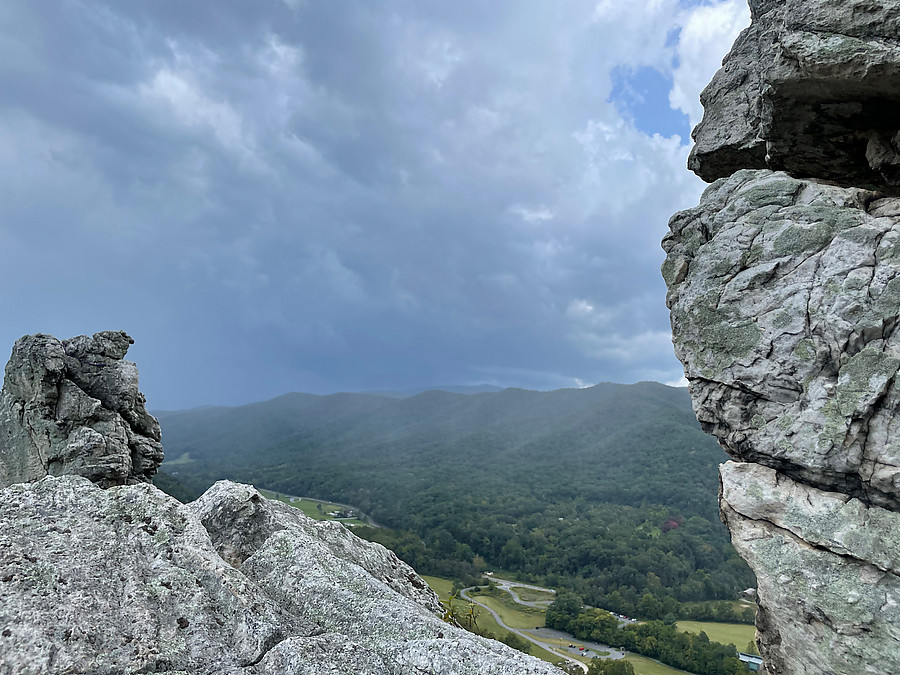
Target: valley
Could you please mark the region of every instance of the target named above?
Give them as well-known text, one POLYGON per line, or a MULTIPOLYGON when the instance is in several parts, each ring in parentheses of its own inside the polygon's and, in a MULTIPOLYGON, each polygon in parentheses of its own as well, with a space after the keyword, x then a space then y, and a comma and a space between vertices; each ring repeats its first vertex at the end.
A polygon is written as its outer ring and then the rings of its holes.
MULTIPOLYGON (((484 577, 491 586, 460 589, 452 601, 459 616, 468 616, 474 603, 478 632, 489 633, 498 639, 511 632, 530 643, 527 649, 528 653, 560 666, 567 665, 579 667, 577 672, 585 672, 593 657, 616 660, 623 659, 629 662, 637 675, 673 675, 686 672, 647 657, 575 637, 569 633, 544 627, 548 600, 539 601, 539 607, 532 601, 522 601, 520 597, 528 591, 536 592, 547 598, 555 598, 555 590, 495 577, 484 577)), ((679 622, 678 629, 687 632, 705 632, 711 640, 726 644, 752 640, 755 631, 752 626, 743 625, 737 626, 712 622, 679 622)), ((455 581, 426 575, 425 580, 445 603, 450 603, 455 581)), ((620 626, 634 623, 619 620, 620 626)))
POLYGON ((160 413, 167 459, 163 466, 187 491, 197 493, 222 477, 245 482, 285 495, 307 495, 316 499, 353 505, 385 527, 355 525, 356 534, 386 545, 421 573, 457 579, 470 586, 487 570, 506 571, 534 584, 571 589, 592 605, 648 619, 744 621, 753 620, 730 605, 740 591, 755 584, 752 574, 732 548, 716 511, 717 465, 726 458, 715 442, 698 429, 686 391, 649 382, 541 392, 512 389, 471 394, 431 391, 404 398, 370 394, 290 395, 247 406, 160 413))

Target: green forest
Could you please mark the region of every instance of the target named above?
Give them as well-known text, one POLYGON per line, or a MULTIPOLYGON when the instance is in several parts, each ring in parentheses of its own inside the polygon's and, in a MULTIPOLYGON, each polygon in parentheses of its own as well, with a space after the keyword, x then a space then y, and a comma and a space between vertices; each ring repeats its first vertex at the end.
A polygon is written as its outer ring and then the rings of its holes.
POLYGON ((539 392, 512 389, 470 395, 433 391, 406 398, 360 394, 324 396, 293 394, 250 406, 159 413, 167 459, 162 468, 194 495, 218 479, 228 478, 289 494, 335 500, 356 505, 384 528, 357 528, 357 534, 384 543, 421 573, 469 579, 486 569, 499 569, 548 586, 570 588, 591 605, 646 618, 681 618, 747 621, 727 602, 756 581, 732 548, 717 512, 717 467, 725 454, 696 424, 686 391, 651 383, 539 392))
POLYGON ((680 631, 674 625, 659 621, 648 621, 620 627, 618 621, 607 612, 596 608, 585 608, 580 597, 562 591, 546 612, 546 626, 570 633, 577 638, 599 642, 656 659, 670 666, 701 675, 738 675, 749 672, 737 657, 735 645, 724 645, 710 640, 705 633, 694 634, 680 631))

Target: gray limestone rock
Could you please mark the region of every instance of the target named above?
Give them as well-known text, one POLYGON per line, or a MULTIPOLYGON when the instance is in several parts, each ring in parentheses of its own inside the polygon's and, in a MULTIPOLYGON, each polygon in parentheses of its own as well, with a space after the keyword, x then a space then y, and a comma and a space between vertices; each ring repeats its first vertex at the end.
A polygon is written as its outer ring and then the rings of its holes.
POLYGON ((146 411, 144 398, 138 388, 138 372, 134 364, 123 359, 133 340, 123 332, 108 331, 61 341, 46 334, 26 336, 16 342, 6 369, 0 400, 0 486, 36 480, 48 475, 77 474, 105 486, 150 481, 163 459, 159 423, 146 411))
POLYGON ((147 483, 104 489, 81 477, 68 476, 15 485, 0 491, 0 674, 127 673, 168 672, 258 675, 343 674, 401 675, 438 674, 548 675, 558 672, 553 666, 443 622, 438 600, 414 571, 381 546, 359 539, 338 523, 314 521, 292 507, 264 500, 252 487, 221 481, 193 504, 183 505, 147 483))
POLYGON ((272 664, 300 662, 311 654, 326 654, 314 662, 327 664, 333 671, 299 670, 295 672, 382 672, 370 664, 383 664, 384 673, 497 673, 546 673, 559 672, 550 665, 510 649, 500 643, 476 637, 441 620, 442 610, 436 595, 408 565, 380 545, 362 541, 337 522, 318 522, 287 505, 266 500, 249 486, 220 481, 190 506, 209 532, 215 548, 289 614, 315 622, 323 633, 315 641, 301 640, 290 650, 286 647, 260 663, 260 673, 288 672, 272 664), (351 657, 369 665, 344 671, 346 659, 351 657))
POLYGON ((244 576, 217 556, 205 529, 188 508, 147 483, 103 490, 83 477, 67 476, 11 486, 0 492, 0 668, 1 674, 126 673, 180 670, 192 673, 216 672, 215 664, 248 667, 258 662, 272 646, 293 632, 313 633, 314 625, 288 615, 244 576))
POLYGON ((799 180, 779 172, 747 170, 712 184, 697 207, 674 216, 663 245, 668 255, 663 267, 677 355, 685 366, 698 419, 734 459, 761 463, 803 482, 894 510, 900 509, 900 378, 900 335, 896 332, 900 311, 900 199, 880 197, 877 193, 799 180))
POLYGON ((725 177, 741 169, 783 169, 798 177, 816 177, 854 186, 897 185, 900 180, 900 154, 893 140, 900 129, 894 110, 900 101, 900 3, 877 0, 750 0, 752 23, 740 36, 720 69, 701 96, 706 115, 693 133, 696 142, 688 166, 707 181, 725 177))
POLYGON ((891 675, 900 672, 900 514, 866 504, 842 494, 824 491, 796 482, 759 464, 727 462, 720 469, 722 487, 721 508, 736 548, 758 574, 759 644, 768 672, 813 675, 824 673, 891 675))
POLYGON ((663 264, 676 354, 684 365, 697 418, 735 461, 721 467, 721 510, 736 547, 758 578, 757 640, 768 674, 884 674, 900 672, 900 540, 900 334, 900 125, 895 115, 900 98, 900 1, 750 0, 752 20, 701 97, 705 110, 688 166, 711 184, 696 207, 673 216, 663 246, 668 256, 663 264))

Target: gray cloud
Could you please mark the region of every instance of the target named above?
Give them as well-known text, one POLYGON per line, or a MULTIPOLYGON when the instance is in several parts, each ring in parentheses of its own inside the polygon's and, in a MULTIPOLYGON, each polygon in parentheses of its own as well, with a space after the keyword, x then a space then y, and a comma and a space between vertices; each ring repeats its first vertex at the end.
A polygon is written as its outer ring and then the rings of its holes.
POLYGON ((686 140, 641 132, 610 96, 614 69, 655 67, 673 83, 679 105, 722 57, 693 45, 681 62, 674 29, 713 25, 715 11, 689 22, 699 9, 670 0, 644 2, 626 12, 616 2, 384 2, 373 5, 326 2, 20 2, 0 6, 0 88, 0 242, 5 260, 0 272, 1 344, 36 330, 62 335, 123 328, 137 339, 133 352, 151 408, 243 402, 294 390, 327 391, 489 381, 504 385, 555 387, 600 381, 677 380, 681 373, 669 346, 659 243, 668 215, 695 202, 702 185, 685 171, 686 140))

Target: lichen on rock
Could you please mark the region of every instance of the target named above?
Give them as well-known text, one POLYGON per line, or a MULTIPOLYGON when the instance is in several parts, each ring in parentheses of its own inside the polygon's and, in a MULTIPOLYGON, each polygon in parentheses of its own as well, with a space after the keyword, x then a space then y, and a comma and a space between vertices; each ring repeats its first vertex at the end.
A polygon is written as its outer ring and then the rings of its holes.
POLYGON ((123 360, 133 339, 122 331, 107 331, 62 341, 45 334, 25 336, 16 342, 6 369, 0 400, 0 487, 14 483, 36 480, 48 475, 80 474, 104 487, 150 481, 163 459, 159 423, 146 410, 144 397, 138 389, 138 373, 135 364, 123 360))
POLYGON ((783 169, 797 176, 823 178, 848 186, 898 185, 900 157, 893 111, 900 100, 900 8, 896 3, 873 0, 850 0, 838 3, 827 0, 749 0, 753 23, 739 36, 723 65, 701 96, 706 115, 693 133, 695 143, 689 167, 709 182, 743 169, 783 169))
POLYGON ((900 335, 900 161, 896 107, 900 99, 900 4, 857 0, 750 0, 752 20, 701 97, 706 111, 688 165, 710 184, 697 207, 673 216, 663 246, 667 255, 663 268, 676 354, 684 365, 697 418, 735 461, 721 467, 721 508, 736 547, 756 573, 759 585, 758 643, 769 673, 900 673, 900 580, 897 562, 900 497, 900 335))
POLYGON ((560 672, 549 664, 443 622, 437 597, 411 568, 382 546, 359 539, 338 522, 318 522, 289 506, 267 500, 250 486, 221 481, 194 503, 183 505, 148 483, 103 489, 79 476, 47 477, 32 483, 11 485, 0 492, 0 673, 24 674, 185 672, 190 674, 271 675, 386 673, 391 675, 456 673, 460 675, 549 675, 560 672))
POLYGON ((743 170, 712 185, 697 208, 676 215, 663 245, 668 254, 667 265, 684 269, 679 278, 670 278, 668 296, 677 353, 692 380, 698 419, 735 459, 765 464, 796 478, 894 509, 900 504, 900 455, 871 440, 900 432, 900 390, 893 384, 900 364, 900 337, 893 331, 900 317, 897 289, 900 279, 900 259, 880 252, 900 237, 900 220, 869 214, 872 193, 790 178, 785 173, 743 170))

